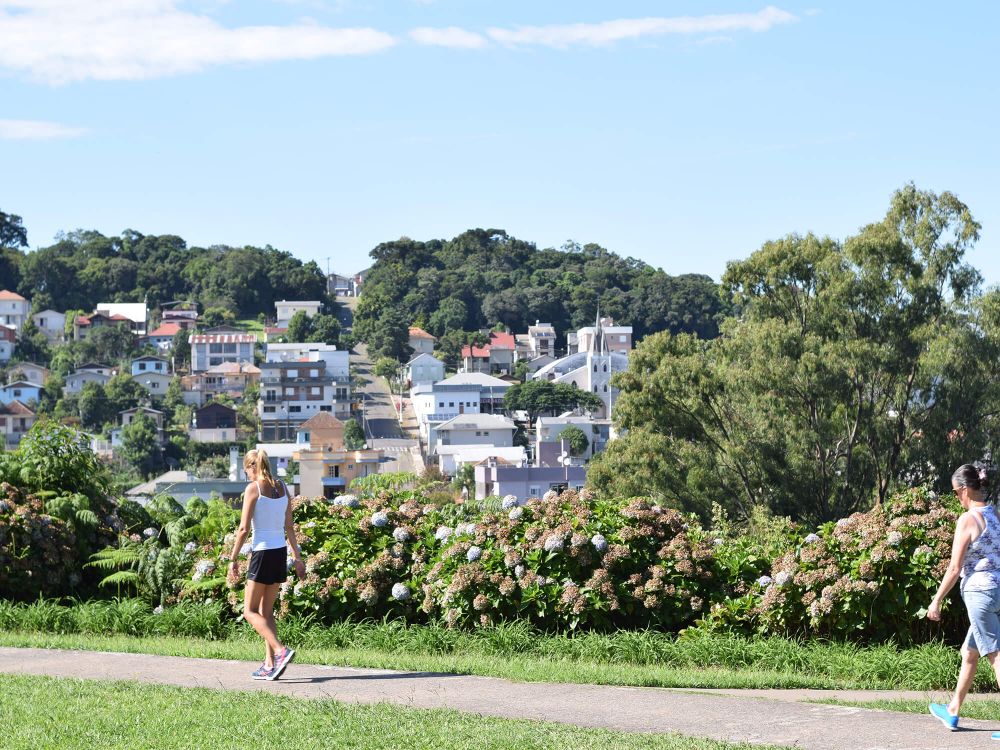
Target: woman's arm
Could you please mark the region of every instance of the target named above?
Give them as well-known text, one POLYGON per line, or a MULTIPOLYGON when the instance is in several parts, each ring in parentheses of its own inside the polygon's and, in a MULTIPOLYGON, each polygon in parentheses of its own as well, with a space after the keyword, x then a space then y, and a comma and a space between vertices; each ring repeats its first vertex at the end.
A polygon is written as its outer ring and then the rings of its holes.
POLYGON ((976 523, 970 513, 964 513, 960 518, 957 524, 953 541, 951 557, 948 567, 938 589, 927 610, 927 618, 936 621, 940 620, 941 604, 960 576, 961 568, 967 548, 971 541, 970 525, 976 523))
POLYGON ((259 493, 256 483, 247 484, 245 491, 240 523, 236 533, 229 569, 229 579, 234 582, 239 578, 239 554, 250 529, 255 505, 259 497, 259 493))
POLYGON ((305 576, 305 568, 294 527, 292 505, 292 500, 288 492, 287 485, 283 484, 284 493, 288 498, 285 516, 285 533, 288 544, 291 547, 296 573, 300 580, 304 580, 305 576))

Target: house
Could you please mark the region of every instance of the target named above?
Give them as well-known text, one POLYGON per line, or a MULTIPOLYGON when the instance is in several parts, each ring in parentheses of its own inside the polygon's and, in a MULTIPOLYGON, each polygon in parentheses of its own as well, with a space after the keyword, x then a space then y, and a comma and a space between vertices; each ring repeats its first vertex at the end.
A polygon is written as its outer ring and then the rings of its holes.
POLYGON ((603 419, 609 417, 618 395, 618 389, 611 386, 611 378, 614 373, 625 371, 628 367, 628 356, 625 352, 611 350, 602 325, 597 325, 594 337, 586 333, 587 329, 581 329, 580 333, 585 335, 579 341, 588 347, 584 350, 569 354, 541 368, 529 377, 533 380, 544 379, 551 382, 569 384, 598 395, 605 404, 594 416, 603 419))
POLYGON ((166 442, 164 430, 164 412, 147 407, 137 407, 119 412, 119 419, 120 427, 123 428, 131 423, 141 414, 150 418, 156 425, 158 441, 162 444, 166 442))
POLYGON ((289 476, 287 470, 290 463, 294 464, 294 454, 299 451, 310 447, 308 441, 303 443, 295 442, 265 443, 257 443, 255 447, 259 450, 264 450, 269 459, 274 476, 287 477, 287 481, 298 485, 300 481, 299 475, 289 476))
POLYGON ((408 344, 415 354, 432 354, 437 339, 432 335, 420 328, 415 326, 410 326, 409 333, 408 344))
POLYGON ((542 355, 526 361, 525 372, 527 376, 533 375, 536 371, 556 360, 553 356, 546 355, 542 355))
POLYGON ((574 426, 582 430, 588 438, 588 449, 578 458, 581 463, 588 461, 603 450, 613 435, 613 427, 610 419, 596 419, 587 415, 570 414, 557 417, 539 417, 536 422, 535 465, 543 467, 561 467, 560 457, 565 447, 558 436, 569 426, 574 426))
MULTIPOLYGON (((513 437, 516 427, 512 419, 504 416, 492 414, 463 414, 438 425, 436 431, 438 442, 442 445, 484 445, 496 447, 513 447, 513 437)), ((428 453, 434 453, 433 446, 428 446, 428 453)))
POLYGON ((569 466, 557 468, 522 466, 512 466, 501 460, 492 458, 475 465, 476 499, 483 499, 490 496, 502 496, 513 495, 522 501, 532 498, 541 498, 548 490, 582 489, 586 481, 586 469, 581 466, 569 466))
POLYGON ((428 353, 421 353, 412 358, 407 364, 408 380, 411 386, 433 383, 444 379, 445 373, 445 363, 428 353))
POLYGON ((264 327, 264 335, 263 339, 265 343, 270 343, 279 342, 287 335, 288 329, 287 327, 272 326, 264 327))
POLYGON ((192 420, 192 426, 188 433, 190 439, 195 442, 232 442, 236 441, 237 419, 237 413, 235 409, 217 402, 210 402, 205 406, 195 410, 192 420))
POLYGON ((64 394, 69 395, 79 394, 87 382, 95 382, 103 386, 109 381, 114 374, 114 370, 106 365, 95 363, 88 363, 77 368, 77 370, 66 377, 64 387, 64 394))
POLYGON ((74 321, 74 339, 79 341, 85 338, 92 331, 102 327, 116 326, 126 328, 132 330, 134 324, 130 319, 123 315, 114 312, 114 314, 98 311, 88 316, 77 316, 74 321))
POLYGON ((216 478, 202 479, 186 471, 180 470, 169 471, 152 480, 140 484, 126 491, 125 495, 129 499, 144 505, 158 495, 168 495, 183 506, 193 498, 207 499, 214 495, 235 503, 240 500, 247 484, 245 478, 232 479, 232 468, 229 478, 216 478))
POLYGON ((199 407, 219 395, 226 395, 238 402, 242 400, 247 387, 260 384, 261 370, 250 362, 228 362, 208 368, 205 371, 182 377, 181 382, 185 403, 199 407))
POLYGON ((12 358, 14 350, 16 346, 16 340, 17 334, 15 329, 4 325, 0 325, 0 362, 4 362, 8 361, 12 358))
POLYGON ((328 362, 324 359, 317 360, 265 362, 261 367, 260 400, 257 405, 261 423, 260 437, 263 442, 292 440, 299 425, 319 413, 329 412, 344 420, 350 415, 350 382, 348 376, 334 374, 328 370, 328 362))
POLYGON ((179 322, 164 322, 159 327, 148 333, 146 339, 150 345, 160 352, 166 353, 172 350, 175 336, 180 330, 185 330, 179 322))
POLYGON ((189 341, 191 345, 191 373, 201 372, 218 365, 229 362, 253 362, 257 339, 255 335, 242 332, 215 332, 191 335, 189 341))
POLYGON ((529 326, 525 341, 527 345, 526 359, 530 360, 542 356, 555 357, 555 349, 556 333, 554 327, 549 323, 542 323, 536 319, 536 325, 529 326))
POLYGON ((66 315, 51 309, 34 314, 31 317, 35 325, 46 337, 52 343, 61 342, 65 340, 65 333, 66 315))
POLYGON ((106 314, 114 318, 124 318, 128 320, 132 331, 139 336, 145 336, 147 332, 148 309, 145 303, 117 303, 101 302, 96 307, 96 312, 106 314))
POLYGON ((7 383, 6 385, 0 387, 0 403, 8 404, 14 401, 18 401, 24 404, 28 405, 39 402, 42 389, 42 385, 23 380, 7 383))
POLYGON ((355 278, 352 276, 346 276, 335 273, 330 273, 327 278, 328 293, 337 296, 354 296, 355 292, 355 278))
POLYGON ((133 380, 143 387, 152 399, 161 399, 165 397, 170 384, 173 379, 173 375, 155 371, 151 371, 131 377, 133 380))
POLYGON ((327 412, 321 412, 300 424, 296 432, 296 443, 302 446, 292 457, 299 463, 300 495, 331 498, 345 492, 353 479, 376 473, 383 456, 382 451, 369 449, 352 451, 346 449, 343 441, 344 423, 327 412))
POLYGON ((180 329, 187 330, 192 330, 196 327, 198 316, 197 310, 189 306, 178 306, 171 308, 163 309, 161 315, 161 325, 177 325, 180 329))
POLYGON ((500 332, 491 332, 489 343, 483 346, 467 345, 462 347, 462 372, 503 373, 508 375, 512 373, 515 359, 516 343, 514 336, 508 333, 500 332))
POLYGON ((283 300, 275 302, 276 314, 276 321, 275 325, 280 328, 287 328, 290 321, 296 312, 303 311, 310 319, 319 313, 323 303, 320 301, 289 301, 283 300))
POLYGON ((422 384, 411 388, 411 400, 418 423, 421 439, 428 445, 436 441, 434 432, 438 425, 462 414, 492 413, 502 411, 504 396, 512 384, 483 373, 460 373, 447 379, 431 384, 422 384))
POLYGON ((521 446, 499 447, 483 445, 437 445, 438 464, 440 471, 446 476, 453 477, 461 467, 467 464, 477 464, 491 458, 499 459, 512 466, 526 466, 528 462, 525 448, 521 446))
POLYGON ((159 357, 149 355, 145 355, 131 360, 131 373, 133 377, 150 373, 170 374, 170 366, 168 361, 159 357))
POLYGON ((48 369, 40 365, 29 362, 19 362, 12 366, 8 373, 11 380, 19 380, 28 382, 43 386, 49 380, 51 373, 48 369))
POLYGON ((596 325, 579 329, 575 334, 571 333, 567 335, 568 352, 596 352, 603 351, 627 354, 632 350, 632 326, 616 326, 613 319, 605 317, 599 319, 596 325))
POLYGON ((0 433, 3 437, 3 445, 8 449, 13 449, 19 444, 21 439, 31 428, 37 420, 37 414, 25 404, 19 401, 13 401, 9 403, 0 403, 0 433))
POLYGON ((19 332, 30 315, 31 303, 23 297, 15 292, 4 289, 0 291, 0 325, 14 328, 15 332, 19 332))

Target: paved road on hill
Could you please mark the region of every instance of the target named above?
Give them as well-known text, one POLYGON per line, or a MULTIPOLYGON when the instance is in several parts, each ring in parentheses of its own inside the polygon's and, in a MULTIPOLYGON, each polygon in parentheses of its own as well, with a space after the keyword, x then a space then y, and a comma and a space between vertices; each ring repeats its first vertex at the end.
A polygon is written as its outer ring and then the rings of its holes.
POLYGON ((420 708, 447 708, 480 715, 539 720, 632 732, 657 733, 671 732, 720 740, 819 750, 926 750, 997 747, 989 735, 1000 728, 1000 722, 962 720, 962 730, 948 733, 933 717, 801 702, 823 698, 858 700, 904 697, 928 698, 927 694, 862 691, 705 691, 515 682, 493 678, 292 664, 278 682, 256 682, 248 677, 258 663, 130 654, 34 649, 0 648, 0 672, 95 679, 114 679, 226 690, 255 691, 308 699, 327 698, 349 703, 389 703, 420 708))
MULTIPOLYGON (((419 454, 417 441, 407 437, 400 426, 392 395, 385 380, 372 374, 373 364, 369 358, 366 344, 357 344, 350 356, 350 363, 357 386, 355 390, 362 400, 363 427, 370 446, 384 450, 387 460, 380 469, 385 472, 397 471, 420 472, 423 467, 419 454)), ((353 324, 353 312, 357 305, 358 297, 337 297, 341 305, 338 314, 342 327, 348 330, 353 324)))

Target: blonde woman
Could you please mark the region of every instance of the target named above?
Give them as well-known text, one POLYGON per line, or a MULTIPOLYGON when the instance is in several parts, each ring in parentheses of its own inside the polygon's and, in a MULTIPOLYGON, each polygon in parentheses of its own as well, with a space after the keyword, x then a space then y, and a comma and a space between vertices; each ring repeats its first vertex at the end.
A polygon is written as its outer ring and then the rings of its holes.
POLYGON ((243 616, 265 641, 265 657, 263 663, 251 676, 258 680, 276 680, 294 656, 294 651, 281 643, 277 635, 273 610, 280 586, 287 578, 287 548, 291 548, 297 575, 302 580, 305 576, 305 570, 293 527, 291 502, 285 484, 272 476, 268 455, 262 450, 250 450, 244 458, 244 468, 249 482, 244 493, 241 520, 234 542, 228 578, 235 583, 240 577, 239 554, 248 533, 252 531, 250 560, 248 564, 243 616))

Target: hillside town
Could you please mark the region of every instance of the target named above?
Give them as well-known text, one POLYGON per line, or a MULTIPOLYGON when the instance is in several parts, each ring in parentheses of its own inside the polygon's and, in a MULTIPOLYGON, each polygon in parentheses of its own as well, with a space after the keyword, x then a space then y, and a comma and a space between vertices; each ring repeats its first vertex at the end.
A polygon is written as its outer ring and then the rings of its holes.
POLYGON ((464 345, 453 372, 438 351, 439 339, 415 324, 408 328, 407 352, 393 377, 376 376, 363 343, 351 350, 332 344, 289 340, 295 316, 309 320, 324 314, 337 315, 350 331, 351 315, 361 293, 363 276, 328 275, 328 300, 279 300, 264 321, 210 324, 193 303, 150 308, 144 303, 95 302, 91 313, 74 314, 33 307, 32 301, 10 290, 0 290, 0 431, 5 449, 14 450, 38 419, 50 417, 83 430, 93 451, 121 474, 139 479, 124 494, 140 503, 165 493, 182 503, 193 497, 239 498, 247 480, 239 458, 250 447, 265 449, 277 474, 302 495, 332 499, 348 491, 353 479, 404 469, 452 482, 459 498, 500 496, 539 497, 551 489, 583 488, 587 463, 616 436, 610 417, 618 393, 611 376, 627 369, 633 329, 604 316, 575 331, 560 331, 540 320, 523 331, 482 330, 483 343, 464 345), (562 402, 535 395, 520 409, 507 394, 532 382, 544 391, 563 385, 562 402), (39 336, 44 337, 50 368, 31 360, 39 336))

